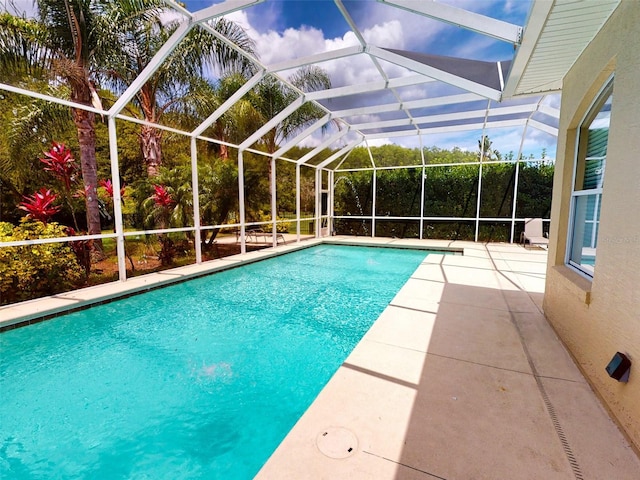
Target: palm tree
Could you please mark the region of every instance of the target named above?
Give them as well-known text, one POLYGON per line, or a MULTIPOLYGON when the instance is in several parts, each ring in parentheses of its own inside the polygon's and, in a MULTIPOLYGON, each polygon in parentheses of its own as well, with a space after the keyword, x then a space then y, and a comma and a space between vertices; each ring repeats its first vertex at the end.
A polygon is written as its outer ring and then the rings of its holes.
POLYGON ((489 137, 485 135, 478 140, 478 157, 481 162, 487 161, 498 160, 500 159, 500 152, 492 148, 492 142, 489 137))
MULTIPOLYGON (((250 91, 238 101, 218 119, 207 131, 212 137, 225 142, 240 143, 263 124, 264 120, 261 114, 255 107, 257 100, 255 91, 250 91)), ((232 73, 222 77, 216 84, 211 86, 211 92, 208 96, 209 104, 203 102, 199 103, 203 108, 196 117, 203 121, 211 111, 215 110, 226 101, 240 88, 247 82, 246 77, 238 73, 232 73)), ((221 144, 217 146, 220 158, 226 160, 230 157, 226 144, 221 144)))
MULTIPOLYGON (((134 98, 135 109, 129 109, 130 113, 152 123, 160 123, 164 114, 171 112, 183 112, 193 110, 192 105, 205 101, 202 88, 207 86, 202 77, 207 68, 216 68, 223 72, 250 73, 252 66, 247 59, 218 38, 202 28, 196 27, 187 35, 136 94, 134 98)), ((129 86, 178 27, 178 20, 162 25, 160 9, 155 14, 146 18, 144 22, 123 22, 119 27, 122 31, 119 51, 113 51, 109 61, 110 69, 104 72, 115 89, 122 91, 129 86)), ((148 177, 156 176, 162 163, 162 130, 143 124, 140 133, 140 142, 148 177)), ((221 18, 208 22, 214 29, 246 52, 253 53, 253 43, 242 28, 230 21, 221 18)))
MULTIPOLYGON (((297 98, 300 94, 270 75, 257 86, 255 96, 257 100, 254 106, 265 124, 268 121, 280 112, 297 98)), ((281 142, 293 134, 309 125, 323 116, 325 112, 311 103, 305 103, 267 134, 260 141, 268 153, 274 153, 281 142)), ((307 92, 331 88, 331 82, 327 73, 322 69, 316 66, 306 66, 293 73, 288 79, 290 83, 302 91, 307 92)))
MULTIPOLYGON (((282 122, 277 125, 262 138, 260 142, 269 154, 275 153, 280 143, 302 129, 308 126, 322 117, 326 113, 313 103, 305 103, 297 109, 282 122)), ((269 76, 258 85, 256 93, 257 102, 255 107, 264 123, 270 120, 298 97, 298 93, 273 77, 269 76)), ((292 85, 305 92, 331 88, 331 82, 327 73, 318 66, 307 66, 299 69, 290 76, 288 80, 292 85)), ((275 186, 272 181, 272 162, 268 162, 269 194, 273 195, 275 186)), ((272 212, 274 219, 277 212, 272 212)))
MULTIPOLYGON (((217 139, 239 144, 294 101, 300 95, 275 77, 268 76, 221 116, 205 133, 217 139)), ((260 139, 257 143, 268 153, 274 153, 282 141, 323 116, 324 112, 314 104, 306 103, 299 108, 260 139)), ((222 78, 211 88, 211 92, 208 96, 209 104, 194 114, 194 118, 205 119, 207 115, 233 95, 247 81, 244 76, 233 73, 222 78)), ((320 68, 314 66, 300 68, 288 79, 291 84, 304 92, 331 88, 331 82, 325 71, 320 68)), ((225 223, 233 203, 215 194, 215 201, 213 197, 200 200, 206 211, 215 212, 215 223, 220 224, 225 223)), ((225 179, 227 183, 217 184, 215 189, 202 186, 202 191, 231 191, 231 182, 235 185, 235 176, 212 174, 211 178, 225 179)), ((219 145, 219 155, 224 161, 229 157, 226 145, 219 145)), ((269 192, 274 191, 271 182, 271 162, 268 166, 269 192)), ((218 231, 214 229, 208 243, 212 243, 218 231)), ((225 169, 224 165, 218 165, 218 169, 225 169)), ((204 101, 198 105, 205 106, 204 101)))
MULTIPOLYGON (((236 143, 240 143, 279 113, 300 95, 273 76, 268 76, 223 114, 206 132, 218 140, 236 143)), ((314 104, 306 103, 277 125, 257 142, 269 153, 274 153, 282 141, 322 117, 325 113, 314 104)), ((230 98, 247 80, 244 75, 233 73, 223 76, 215 85, 211 86, 199 103, 201 107, 193 116, 201 121, 213 110, 230 98)), ((287 81, 299 89, 306 92, 331 88, 331 82, 326 72, 319 67, 309 66, 295 71, 287 81)), ((228 158, 228 151, 221 145, 219 154, 224 159, 228 158)))
MULTIPOLYGON (((120 0, 116 2, 104 0, 36 0, 38 18, 34 20, 3 14, 0 18, 0 73, 12 80, 21 79, 24 86, 28 88, 35 78, 66 85, 70 101, 83 105, 101 107, 96 87, 99 78, 100 62, 110 56, 109 51, 116 46, 114 25, 119 24, 104 14, 116 4, 131 18, 143 18, 145 13, 156 2, 149 0, 120 0)), ((95 129, 96 121, 94 113, 80 108, 71 108, 71 113, 77 132, 80 154, 82 176, 86 193, 86 210, 88 234, 101 234, 99 207, 97 192, 96 134, 95 129)))
MULTIPOLYGON (((95 82, 92 72, 93 53, 96 40, 92 30, 95 12, 90 9, 89 1, 75 0, 37 0, 39 19, 33 20, 5 17, 0 25, 2 38, 12 42, 3 42, 0 48, 0 71, 14 78, 20 74, 42 78, 50 75, 54 80, 62 81, 69 87, 69 99, 76 103, 89 106, 94 105, 96 96, 95 82)), ((87 191, 86 206, 88 233, 93 234, 101 234, 97 192, 97 171, 95 149, 95 113, 72 107, 72 118, 77 130, 80 153, 82 177, 87 191)))

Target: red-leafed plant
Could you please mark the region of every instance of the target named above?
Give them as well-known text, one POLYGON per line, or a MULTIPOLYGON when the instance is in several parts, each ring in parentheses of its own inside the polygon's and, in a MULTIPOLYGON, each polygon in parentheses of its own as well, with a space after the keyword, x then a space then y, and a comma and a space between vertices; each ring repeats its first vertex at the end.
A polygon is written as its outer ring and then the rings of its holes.
POLYGON ((78 167, 72 154, 69 148, 62 143, 58 143, 54 141, 50 150, 43 152, 46 157, 39 160, 46 165, 44 170, 50 172, 63 183, 66 191, 71 192, 72 183, 75 182, 78 171, 78 167))
POLYGON ((86 199, 89 194, 90 194, 92 187, 91 185, 86 185, 84 188, 80 189, 80 188, 75 191, 76 192, 71 195, 75 198, 81 198, 86 199))
MULTIPOLYGON (((99 185, 104 188, 106 194, 112 199, 113 199, 113 194, 114 194, 112 181, 109 179, 105 180, 101 180, 99 181, 99 185)), ((120 191, 121 198, 124 200, 125 191, 125 187, 126 186, 122 185, 120 191)))
MULTIPOLYGON (((91 253, 93 245, 93 241, 91 238, 86 240, 81 240, 71 241, 70 245, 79 263, 84 268, 85 278, 89 277, 91 266, 91 253)), ((67 227, 66 232, 68 236, 75 236, 85 234, 83 233, 78 233, 73 227, 67 227)))
MULTIPOLYGON (((99 181, 99 185, 105 189, 105 191, 110 198, 113 198, 113 185, 110 179, 106 179, 108 180, 101 180, 99 181)), ((122 195, 122 191, 121 189, 121 193, 122 195)))
MULTIPOLYGON (((147 208, 153 207, 149 217, 154 219, 156 224, 161 228, 165 228, 169 225, 171 216, 171 207, 176 203, 168 189, 163 185, 153 185, 154 193, 146 200, 147 208)), ((165 233, 159 235, 159 240, 161 244, 161 250, 158 256, 162 265, 171 265, 176 254, 176 249, 171 238, 165 233)))
POLYGON ((76 215, 73 198, 82 198, 86 201, 86 195, 81 195, 90 189, 90 186, 85 186, 84 192, 77 185, 80 180, 78 165, 70 149, 64 144, 53 141, 52 146, 49 150, 43 152, 44 157, 39 160, 45 165, 44 170, 49 172, 62 183, 62 197, 69 208, 72 216, 75 228, 78 229, 78 225, 76 215), (77 192, 72 192, 75 188, 77 192))
MULTIPOLYGON (((110 202, 110 206, 113 208, 113 193, 114 195, 113 184, 111 179, 101 179, 98 183, 104 190, 110 202)), ((135 272, 135 265, 133 260, 131 256, 127 252, 125 242, 125 254, 130 263, 131 268, 132 272, 135 272)), ((125 192, 125 188, 124 184, 121 185, 120 193, 121 201, 124 202, 125 192)), ((116 232, 116 228, 114 224, 114 232, 116 232)))
POLYGON ((50 190, 43 187, 37 192, 30 196, 23 196, 24 200, 17 207, 27 212, 29 217, 40 221, 46 224, 50 218, 52 216, 60 210, 60 206, 52 204, 57 200, 58 196, 50 190))
POLYGON ((157 207, 165 208, 169 208, 175 203, 170 193, 166 189, 163 185, 154 185, 154 191, 153 198, 154 202, 157 207))

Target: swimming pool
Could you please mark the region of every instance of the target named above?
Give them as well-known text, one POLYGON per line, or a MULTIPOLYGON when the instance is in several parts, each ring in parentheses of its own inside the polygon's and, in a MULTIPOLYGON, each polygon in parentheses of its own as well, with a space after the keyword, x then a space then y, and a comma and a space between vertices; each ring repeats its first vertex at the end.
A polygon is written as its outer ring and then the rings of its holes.
POLYGON ((0 477, 17 479, 56 478, 150 478, 210 478, 241 479, 252 478, 428 252, 416 250, 320 245, 95 307, 1 334, 0 397, 0 477))

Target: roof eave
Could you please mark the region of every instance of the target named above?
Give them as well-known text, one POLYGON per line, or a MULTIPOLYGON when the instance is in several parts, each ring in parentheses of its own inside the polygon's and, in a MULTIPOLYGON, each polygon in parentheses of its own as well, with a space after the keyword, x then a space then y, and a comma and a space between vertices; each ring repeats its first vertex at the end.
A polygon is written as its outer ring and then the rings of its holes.
POLYGON ((503 99, 509 98, 518 94, 518 87, 521 79, 526 70, 538 42, 542 34, 546 22, 555 2, 534 0, 527 20, 525 24, 522 40, 516 51, 503 91, 503 99))

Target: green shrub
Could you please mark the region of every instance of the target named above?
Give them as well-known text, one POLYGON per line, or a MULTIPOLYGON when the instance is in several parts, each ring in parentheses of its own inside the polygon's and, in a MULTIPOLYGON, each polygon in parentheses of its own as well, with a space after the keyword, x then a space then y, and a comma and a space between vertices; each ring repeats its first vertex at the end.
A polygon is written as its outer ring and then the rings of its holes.
MULTIPOLYGON (((67 291, 83 283, 84 279, 83 270, 77 260, 76 256, 70 246, 64 243, 53 243, 8 247, 0 247, 0 304, 8 304, 67 291)), ((46 224, 24 218, 18 227, 6 222, 0 222, 0 242, 7 242, 46 238, 66 237, 65 227, 55 223, 46 224)))

